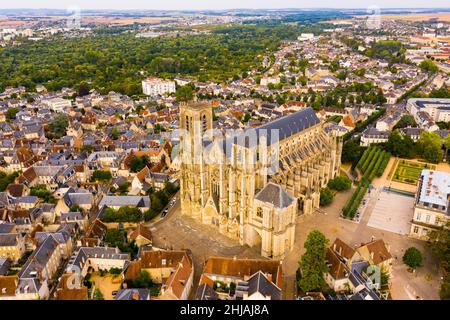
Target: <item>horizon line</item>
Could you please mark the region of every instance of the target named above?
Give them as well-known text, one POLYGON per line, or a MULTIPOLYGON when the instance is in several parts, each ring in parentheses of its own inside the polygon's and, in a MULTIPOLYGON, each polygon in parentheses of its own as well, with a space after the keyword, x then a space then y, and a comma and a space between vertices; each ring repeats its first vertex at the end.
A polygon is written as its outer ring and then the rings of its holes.
MULTIPOLYGON (((126 11, 141 10, 164 11, 218 11, 241 10, 366 10, 372 6, 368 7, 277 7, 255 8, 245 8, 247 7, 239 8, 240 7, 233 8, 199 9, 162 9, 140 8, 125 8, 121 9, 117 8, 89 8, 85 10, 97 10, 126 11)), ((42 8, 28 7, 6 8, 0 8, 0 11, 15 10, 65 10, 72 6, 68 6, 64 7, 46 7, 42 8)), ((450 10, 450 6, 448 7, 379 7, 380 9, 397 10, 403 10, 407 9, 418 10, 437 9, 441 9, 450 10)))

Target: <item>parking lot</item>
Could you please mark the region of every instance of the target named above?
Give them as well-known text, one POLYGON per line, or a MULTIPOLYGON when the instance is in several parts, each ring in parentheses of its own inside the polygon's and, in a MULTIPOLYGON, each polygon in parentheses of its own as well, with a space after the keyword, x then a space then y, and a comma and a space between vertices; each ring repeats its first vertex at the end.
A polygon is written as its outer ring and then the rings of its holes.
POLYGON ((403 235, 408 235, 410 231, 411 221, 413 214, 414 199, 415 198, 393 192, 381 191, 379 194, 367 225, 371 227, 403 235))

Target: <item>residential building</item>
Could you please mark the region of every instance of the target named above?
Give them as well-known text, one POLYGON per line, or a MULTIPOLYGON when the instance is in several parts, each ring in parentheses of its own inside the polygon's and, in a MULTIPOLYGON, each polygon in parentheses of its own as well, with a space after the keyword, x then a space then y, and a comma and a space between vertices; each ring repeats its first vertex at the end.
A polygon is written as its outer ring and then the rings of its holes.
POLYGON ((420 175, 417 193, 415 198, 414 213, 412 218, 410 236, 413 237, 426 240, 430 231, 439 229, 445 226, 449 218, 449 199, 448 195, 450 194, 450 174, 444 172, 432 170, 423 170, 420 175))
POLYGON ((281 261, 253 259, 242 259, 219 257, 210 257, 205 263, 196 294, 196 300, 282 300, 282 284, 283 278, 281 261))
POLYGON ((176 90, 175 83, 174 81, 164 80, 156 78, 149 78, 147 79, 142 81, 142 83, 143 93, 150 96, 161 95, 168 93, 174 93, 176 90))

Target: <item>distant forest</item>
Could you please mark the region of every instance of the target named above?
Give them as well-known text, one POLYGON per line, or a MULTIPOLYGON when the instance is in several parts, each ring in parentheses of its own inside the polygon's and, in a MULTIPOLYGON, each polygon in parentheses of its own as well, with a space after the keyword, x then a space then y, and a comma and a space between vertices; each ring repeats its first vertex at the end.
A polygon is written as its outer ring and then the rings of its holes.
POLYGON ((67 39, 62 37, 46 41, 29 42, 19 46, 0 49, 0 92, 8 86, 24 86, 32 90, 37 84, 43 84, 50 90, 58 90, 64 87, 76 87, 80 86, 97 89, 103 93, 114 91, 129 95, 141 94, 140 80, 144 77, 141 73, 163 77, 171 77, 178 74, 195 76, 200 82, 210 80, 221 82, 234 77, 241 76, 252 67, 260 67, 263 54, 276 51, 282 40, 294 40, 299 33, 309 31, 319 33, 327 25, 300 26, 277 23, 265 23, 254 25, 239 25, 215 28, 210 34, 192 36, 188 35, 160 38, 136 38, 133 32, 114 34, 101 32, 89 37, 67 39))

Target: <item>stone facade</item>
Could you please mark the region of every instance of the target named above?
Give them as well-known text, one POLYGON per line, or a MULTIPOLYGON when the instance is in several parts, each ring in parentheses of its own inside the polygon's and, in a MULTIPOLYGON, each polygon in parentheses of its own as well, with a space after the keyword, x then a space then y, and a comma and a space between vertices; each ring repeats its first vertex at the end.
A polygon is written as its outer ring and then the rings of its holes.
POLYGON ((342 143, 336 136, 325 133, 319 120, 312 109, 308 108, 276 120, 266 125, 237 134, 218 137, 218 132, 213 127, 212 105, 202 100, 180 105, 180 191, 182 212, 205 224, 216 226, 220 232, 245 244, 252 245, 261 245, 262 256, 281 259, 293 248, 296 216, 300 214, 310 214, 319 207, 320 197, 320 189, 339 173, 342 143))

